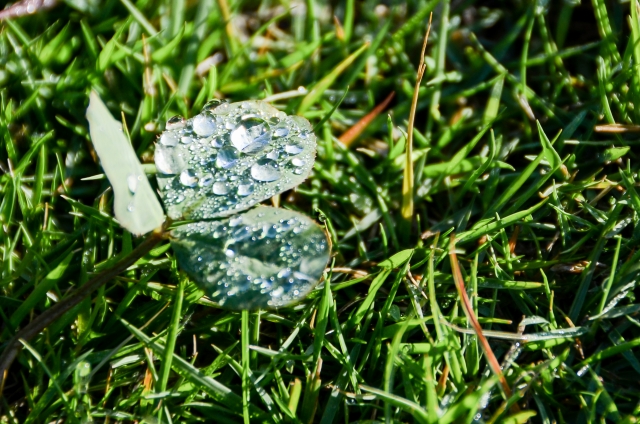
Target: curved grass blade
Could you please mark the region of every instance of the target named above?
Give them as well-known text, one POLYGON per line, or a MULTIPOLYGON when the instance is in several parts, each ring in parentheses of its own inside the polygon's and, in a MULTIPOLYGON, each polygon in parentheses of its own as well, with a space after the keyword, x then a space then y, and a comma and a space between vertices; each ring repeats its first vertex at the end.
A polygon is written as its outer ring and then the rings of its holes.
POLYGON ((134 235, 139 235, 147 233, 161 226, 165 219, 162 208, 146 177, 145 173, 131 145, 123 133, 121 123, 114 119, 96 92, 92 90, 86 114, 90 129, 91 138, 104 170, 112 186, 114 193, 114 213, 120 224, 134 235))
POLYGON ((314 86, 310 89, 309 93, 304 97, 299 107, 298 112, 299 114, 303 114, 309 110, 322 96, 327 89, 333 84, 338 77, 343 72, 369 47, 369 43, 365 43, 353 53, 346 58, 314 86))
MULTIPOLYGON (((455 234, 450 235, 449 255, 451 262, 451 266, 455 283, 465 314, 470 322, 479 340, 486 357, 488 363, 493 372, 498 378, 502 386, 502 390, 507 398, 511 397, 511 390, 505 378, 501 368, 484 334, 477 317, 473 311, 473 307, 465 289, 464 282, 455 251, 455 234)), ((513 405, 514 412, 519 410, 517 405, 513 405)))
POLYGON ((405 165, 403 173, 401 216, 402 214, 401 229, 402 237, 408 240, 409 236, 410 228, 414 213, 414 205, 413 201, 414 191, 413 147, 413 133, 420 86, 426 68, 425 59, 425 54, 431 27, 431 15, 428 27, 424 39, 421 54, 411 105, 407 133, 407 142, 405 158, 405 165))

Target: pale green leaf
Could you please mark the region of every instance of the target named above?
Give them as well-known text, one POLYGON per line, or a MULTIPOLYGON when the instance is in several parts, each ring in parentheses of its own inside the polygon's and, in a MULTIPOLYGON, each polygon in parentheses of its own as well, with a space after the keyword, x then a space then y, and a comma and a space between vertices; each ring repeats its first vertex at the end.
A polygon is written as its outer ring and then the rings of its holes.
POLYGON ((165 218, 160 204, 130 143, 124 135, 120 122, 114 119, 96 92, 92 92, 86 114, 90 129, 91 138, 103 168, 112 186, 114 194, 114 213, 116 218, 122 226, 133 234, 140 235, 149 232, 163 224, 165 218))

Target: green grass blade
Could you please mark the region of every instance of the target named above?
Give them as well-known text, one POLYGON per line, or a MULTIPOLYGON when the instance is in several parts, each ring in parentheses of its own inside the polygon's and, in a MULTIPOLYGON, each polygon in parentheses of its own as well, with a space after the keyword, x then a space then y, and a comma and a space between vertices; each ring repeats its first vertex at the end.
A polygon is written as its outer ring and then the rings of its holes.
POLYGON ((341 62, 330 72, 322 79, 315 84, 309 91, 309 92, 303 99, 298 109, 297 114, 302 115, 306 112, 323 96, 325 91, 330 87, 331 87, 340 74, 342 74, 367 48, 369 44, 365 43, 361 47, 351 54, 341 62))

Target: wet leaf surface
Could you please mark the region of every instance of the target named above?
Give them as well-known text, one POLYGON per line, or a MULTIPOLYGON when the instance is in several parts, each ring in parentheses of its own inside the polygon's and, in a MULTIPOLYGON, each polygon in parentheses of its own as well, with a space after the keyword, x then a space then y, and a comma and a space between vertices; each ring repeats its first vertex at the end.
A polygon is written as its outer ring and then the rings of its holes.
POLYGON ((310 124, 304 118, 286 115, 265 102, 249 101, 228 104, 214 101, 205 106, 200 114, 188 120, 178 117, 171 118, 167 123, 166 131, 161 134, 156 145, 155 160, 158 171, 158 182, 167 213, 173 219, 205 219, 229 216, 253 206, 259 202, 296 186, 306 179, 312 169, 315 158, 316 142, 310 124))
POLYGON ((172 231, 172 246, 180 265, 207 293, 213 301, 226 308, 237 309, 278 308, 299 301, 307 295, 318 282, 329 259, 330 251, 324 230, 304 215, 290 210, 260 206, 249 211, 227 219, 212 221, 202 221, 183 225, 172 231))

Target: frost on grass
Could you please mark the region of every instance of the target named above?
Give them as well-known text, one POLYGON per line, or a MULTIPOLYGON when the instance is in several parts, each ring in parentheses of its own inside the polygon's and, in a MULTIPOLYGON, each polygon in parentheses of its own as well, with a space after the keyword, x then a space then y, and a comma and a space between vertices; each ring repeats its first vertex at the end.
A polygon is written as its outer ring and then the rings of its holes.
POLYGON ((171 118, 156 145, 155 160, 158 173, 158 181, 167 214, 173 219, 205 219, 230 216, 301 183, 310 174, 315 158, 316 140, 308 121, 298 116, 288 116, 266 103, 258 101, 245 101, 236 103, 209 102, 197 116, 187 120, 180 117, 171 118))
POLYGON ((289 210, 260 206, 247 212, 222 220, 197 222, 180 226, 172 231, 172 246, 181 267, 204 289, 214 302, 227 309, 249 309, 282 307, 303 299, 318 282, 329 259, 330 251, 325 233, 322 228, 303 215, 289 210))

